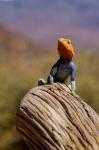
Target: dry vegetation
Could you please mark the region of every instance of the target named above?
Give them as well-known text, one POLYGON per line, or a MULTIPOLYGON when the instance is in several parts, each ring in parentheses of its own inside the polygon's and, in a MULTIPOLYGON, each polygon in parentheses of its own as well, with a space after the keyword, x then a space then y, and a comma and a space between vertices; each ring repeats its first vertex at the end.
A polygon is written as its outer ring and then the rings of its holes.
MULTIPOLYGON (((4 27, 0 27, 0 150, 21 150, 23 145, 19 138, 17 133, 16 132, 15 122, 16 120, 16 111, 19 105, 20 100, 29 89, 37 85, 37 81, 39 77, 41 77, 46 78, 49 72, 51 66, 56 60, 58 56, 56 55, 57 51, 46 52, 43 46, 32 43, 30 39, 27 39, 21 35, 7 31, 4 27)), ((75 60, 77 67, 77 93, 82 97, 87 100, 87 101, 99 114, 99 98, 98 100, 99 94, 99 70, 98 68, 99 64, 98 53, 95 53, 88 51, 84 52, 79 52, 79 56, 75 56, 75 60)))

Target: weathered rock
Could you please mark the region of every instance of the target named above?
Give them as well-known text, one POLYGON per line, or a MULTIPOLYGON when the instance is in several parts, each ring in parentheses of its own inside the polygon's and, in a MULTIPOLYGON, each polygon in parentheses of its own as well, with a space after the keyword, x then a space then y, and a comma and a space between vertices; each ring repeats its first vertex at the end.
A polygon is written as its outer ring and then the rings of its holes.
POLYGON ((29 147, 33 150, 99 150, 99 117, 95 111, 87 104, 80 98, 75 98, 77 97, 72 96, 71 92, 65 84, 55 83, 51 85, 45 85, 34 88, 30 90, 22 100, 19 108, 17 114, 17 122, 16 126, 22 137, 29 147))

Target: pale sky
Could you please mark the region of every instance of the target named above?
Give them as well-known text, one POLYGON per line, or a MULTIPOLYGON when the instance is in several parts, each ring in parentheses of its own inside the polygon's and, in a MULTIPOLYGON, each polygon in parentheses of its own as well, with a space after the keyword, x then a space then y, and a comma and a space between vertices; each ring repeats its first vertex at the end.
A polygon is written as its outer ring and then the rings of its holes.
POLYGON ((83 41, 87 43, 84 45, 90 44, 90 40, 92 40, 93 47, 94 46, 98 44, 99 34, 99 0, 82 0, 84 1, 76 0, 0 0, 0 23, 10 27, 12 29, 23 33, 32 38, 32 39, 44 41, 53 41, 62 36, 68 37, 80 43, 83 41))

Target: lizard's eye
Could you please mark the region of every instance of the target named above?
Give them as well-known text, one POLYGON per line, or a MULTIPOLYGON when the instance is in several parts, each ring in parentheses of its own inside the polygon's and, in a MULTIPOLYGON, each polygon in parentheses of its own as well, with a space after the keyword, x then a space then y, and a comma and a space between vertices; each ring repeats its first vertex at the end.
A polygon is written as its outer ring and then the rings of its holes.
POLYGON ((69 40, 66 42, 69 44, 71 44, 71 41, 69 40))

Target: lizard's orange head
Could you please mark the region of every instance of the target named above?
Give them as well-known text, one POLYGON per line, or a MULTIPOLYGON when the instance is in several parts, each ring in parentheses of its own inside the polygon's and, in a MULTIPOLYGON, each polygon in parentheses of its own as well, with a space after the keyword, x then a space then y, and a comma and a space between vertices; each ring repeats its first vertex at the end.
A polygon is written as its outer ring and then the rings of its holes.
POLYGON ((62 57, 66 59, 67 61, 67 59, 71 59, 75 53, 74 52, 74 48, 70 40, 69 39, 61 38, 58 40, 58 50, 60 57, 62 57))

